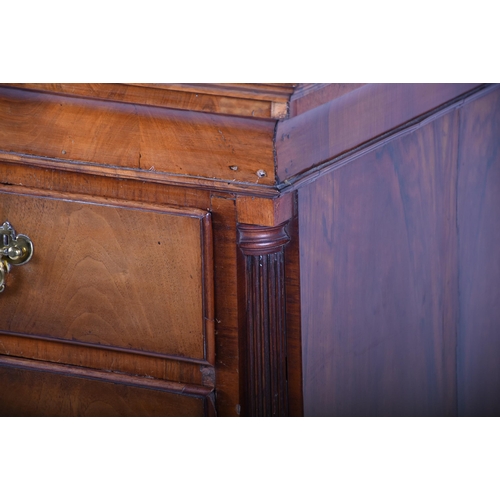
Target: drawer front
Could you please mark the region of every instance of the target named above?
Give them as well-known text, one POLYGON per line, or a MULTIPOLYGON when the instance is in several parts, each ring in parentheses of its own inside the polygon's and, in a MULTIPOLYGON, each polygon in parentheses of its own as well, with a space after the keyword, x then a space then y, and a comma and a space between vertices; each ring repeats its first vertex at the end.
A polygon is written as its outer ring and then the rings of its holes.
POLYGON ((0 356, 0 416, 169 416, 210 416, 214 414, 210 391, 204 388, 194 388, 190 391, 179 384, 154 381, 123 375, 107 374, 93 370, 63 367, 49 363, 26 361, 0 356))
POLYGON ((33 259, 24 266, 14 267, 7 277, 5 291, 0 294, 0 330, 10 334, 65 342, 69 346, 95 346, 118 351, 185 359, 213 364, 213 312, 212 243, 210 213, 196 209, 179 209, 156 205, 112 201, 98 198, 47 197, 26 190, 19 192, 0 191, 0 224, 8 220, 17 232, 28 235, 34 243, 33 259))

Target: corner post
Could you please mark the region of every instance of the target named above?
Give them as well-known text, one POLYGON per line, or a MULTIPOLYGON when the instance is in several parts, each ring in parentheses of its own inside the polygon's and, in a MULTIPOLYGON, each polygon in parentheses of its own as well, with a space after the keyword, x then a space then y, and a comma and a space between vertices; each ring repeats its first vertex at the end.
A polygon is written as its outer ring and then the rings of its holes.
POLYGON ((245 404, 244 413, 249 416, 288 416, 288 398, 285 314, 285 270, 284 247, 291 240, 286 231, 287 222, 273 227, 268 227, 245 224, 239 224, 239 247, 244 257, 246 324, 243 342, 244 346, 244 374, 245 404))

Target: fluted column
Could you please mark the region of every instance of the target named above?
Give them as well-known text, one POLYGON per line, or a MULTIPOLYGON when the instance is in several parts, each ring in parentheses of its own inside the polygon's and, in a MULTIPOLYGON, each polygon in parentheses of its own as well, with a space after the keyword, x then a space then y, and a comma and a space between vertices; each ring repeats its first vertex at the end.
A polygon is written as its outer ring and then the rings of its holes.
POLYGON ((243 224, 239 224, 239 245, 245 260, 246 314, 245 350, 244 355, 245 372, 246 414, 250 416, 288 416, 288 403, 285 314, 284 248, 289 240, 285 223, 275 227, 265 227, 243 224))

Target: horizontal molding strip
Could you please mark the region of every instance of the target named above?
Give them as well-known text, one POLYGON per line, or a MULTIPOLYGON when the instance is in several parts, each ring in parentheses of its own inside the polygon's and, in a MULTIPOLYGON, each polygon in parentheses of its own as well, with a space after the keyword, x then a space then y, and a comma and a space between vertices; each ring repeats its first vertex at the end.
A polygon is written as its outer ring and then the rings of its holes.
POLYGON ((45 336, 40 335, 6 331, 0 330, 0 336, 4 335, 8 336, 41 341, 60 343, 73 346, 76 348, 84 348, 105 350, 127 354, 138 355, 157 358, 169 361, 182 362, 211 367, 214 366, 206 360, 171 355, 158 353, 136 349, 131 349, 113 346, 109 346, 100 344, 95 344, 78 341, 45 336))
POLYGON ((187 84, 97 83, 76 84, 72 83, 2 83, 0 86, 63 96, 156 107, 216 114, 273 120, 286 118, 288 110, 288 102, 294 89, 294 85, 236 84, 187 84))
POLYGON ((6 367, 45 372, 67 376, 120 384, 142 388, 162 391, 205 398, 213 392, 213 389, 192 384, 184 384, 145 377, 128 375, 102 371, 88 368, 80 368, 48 362, 27 360, 8 356, 0 355, 0 366, 6 367))
POLYGON ((119 179, 129 179, 173 186, 197 188, 217 192, 229 192, 237 194, 247 194, 267 198, 275 198, 279 196, 279 191, 275 186, 244 183, 217 179, 210 179, 202 177, 188 176, 151 171, 139 170, 133 168, 74 161, 69 161, 9 152, 0 150, 0 162, 13 163, 30 166, 74 172, 119 179))

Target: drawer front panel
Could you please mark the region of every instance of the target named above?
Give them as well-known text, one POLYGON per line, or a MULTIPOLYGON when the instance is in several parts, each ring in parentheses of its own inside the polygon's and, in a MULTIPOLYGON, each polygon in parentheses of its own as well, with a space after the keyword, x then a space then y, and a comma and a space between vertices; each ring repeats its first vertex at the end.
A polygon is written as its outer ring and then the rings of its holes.
POLYGON ((209 213, 195 209, 178 209, 156 205, 145 205, 96 199, 75 200, 50 198, 19 193, 0 192, 0 224, 7 219, 18 233, 27 234, 32 240, 35 248, 32 260, 25 266, 13 268, 7 279, 6 289, 0 296, 0 330, 67 340, 78 345, 82 343, 198 360, 210 358, 210 323, 213 319, 211 257, 211 230, 209 213))
POLYGON ((91 370, 62 368, 48 363, 31 362, 0 357, 0 416, 116 416, 206 416, 212 414, 209 391, 190 394, 180 392, 184 390, 189 393, 189 388, 178 388, 149 381, 152 386, 147 387, 148 379, 141 387, 139 381, 132 381, 133 377, 119 376, 108 374, 109 379, 104 378, 107 374, 91 370))

